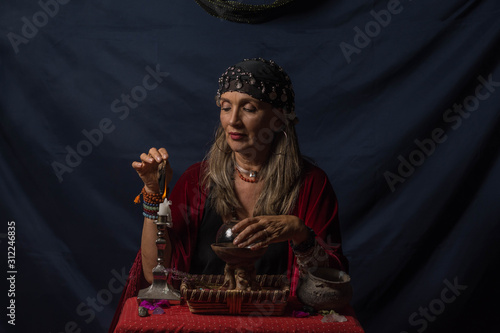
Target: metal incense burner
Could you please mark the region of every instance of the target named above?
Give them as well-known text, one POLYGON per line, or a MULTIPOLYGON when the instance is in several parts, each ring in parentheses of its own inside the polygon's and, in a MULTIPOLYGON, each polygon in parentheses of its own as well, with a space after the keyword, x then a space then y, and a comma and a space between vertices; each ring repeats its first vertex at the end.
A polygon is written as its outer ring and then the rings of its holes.
MULTIPOLYGON (((156 243, 158 256, 157 259, 157 264, 153 269, 153 283, 147 288, 140 290, 138 294, 138 299, 141 300, 153 301, 164 300, 180 300, 180 293, 168 284, 168 272, 164 266, 164 252, 166 247, 165 232, 167 227, 172 227, 172 218, 170 210, 169 208, 166 215, 158 215, 158 219, 154 222, 156 225, 158 230, 156 243)), ((170 201, 166 204, 169 205, 170 201)))

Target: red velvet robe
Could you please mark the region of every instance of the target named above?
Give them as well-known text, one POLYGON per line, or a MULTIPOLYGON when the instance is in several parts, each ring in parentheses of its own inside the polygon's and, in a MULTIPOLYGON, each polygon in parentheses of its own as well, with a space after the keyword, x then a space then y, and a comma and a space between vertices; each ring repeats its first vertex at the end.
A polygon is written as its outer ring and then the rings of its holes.
MULTIPOLYGON (((338 208, 336 196, 326 174, 319 168, 305 161, 303 183, 292 215, 297 216, 316 232, 318 240, 329 255, 329 266, 348 271, 348 263, 341 250, 341 237, 338 216, 338 208)), ((190 267, 190 260, 194 254, 198 227, 202 219, 207 194, 201 186, 200 180, 203 163, 196 163, 187 169, 177 182, 169 197, 172 202, 171 208, 172 212, 173 227, 169 232, 172 248, 172 254, 171 267, 181 271, 188 272, 190 267)), ((141 252, 139 250, 131 270, 110 328, 108 332, 113 332, 126 299, 137 296, 139 289, 145 287, 145 281, 142 271, 141 252)), ((288 275, 291 285, 291 295, 295 294, 299 279, 299 272, 296 259, 291 248, 289 246, 288 261, 288 275)))

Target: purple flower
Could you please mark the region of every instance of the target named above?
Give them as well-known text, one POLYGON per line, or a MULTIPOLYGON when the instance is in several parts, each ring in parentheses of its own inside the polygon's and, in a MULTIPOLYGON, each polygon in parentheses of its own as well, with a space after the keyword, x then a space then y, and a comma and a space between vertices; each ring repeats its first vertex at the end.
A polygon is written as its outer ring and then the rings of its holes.
POLYGON ((153 310, 159 307, 165 308, 169 308, 170 306, 170 302, 169 304, 168 300, 161 300, 152 304, 148 301, 147 300, 143 300, 140 304, 139 306, 146 308, 149 310, 153 310))
POLYGON ((295 309, 292 313, 292 317, 299 318, 309 317, 309 313, 301 311, 296 311, 295 309))

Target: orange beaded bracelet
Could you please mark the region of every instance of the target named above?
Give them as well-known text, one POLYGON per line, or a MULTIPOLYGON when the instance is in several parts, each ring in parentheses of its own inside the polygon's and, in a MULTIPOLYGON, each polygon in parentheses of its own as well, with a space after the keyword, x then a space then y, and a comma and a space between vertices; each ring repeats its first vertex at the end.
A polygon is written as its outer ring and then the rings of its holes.
MULTIPOLYGON (((150 204, 159 204, 163 202, 166 195, 156 194, 151 194, 146 192, 145 187, 140 191, 142 192, 138 194, 134 200, 135 203, 140 203, 140 197, 142 194, 143 198, 143 201, 150 204)), ((166 193, 168 193, 168 187, 165 192, 166 193)))
POLYGON ((154 220, 158 220, 158 214, 159 206, 164 200, 169 192, 167 187, 162 195, 158 194, 151 194, 146 192, 145 186, 137 196, 134 201, 136 203, 140 203, 140 196, 143 195, 143 216, 150 219, 154 220))

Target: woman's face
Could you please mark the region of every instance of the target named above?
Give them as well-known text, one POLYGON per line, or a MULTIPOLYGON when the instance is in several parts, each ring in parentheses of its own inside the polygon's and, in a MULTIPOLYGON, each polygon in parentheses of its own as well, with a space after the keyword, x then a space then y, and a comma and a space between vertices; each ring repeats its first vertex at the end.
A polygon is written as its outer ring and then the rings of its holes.
POLYGON ((274 110, 271 104, 260 101, 247 94, 238 92, 227 92, 221 95, 220 104, 221 109, 220 116, 221 124, 224 130, 227 142, 233 151, 248 156, 252 156, 257 159, 266 158, 271 146, 274 136, 274 132, 279 131, 282 123, 279 117, 279 111, 274 110))

